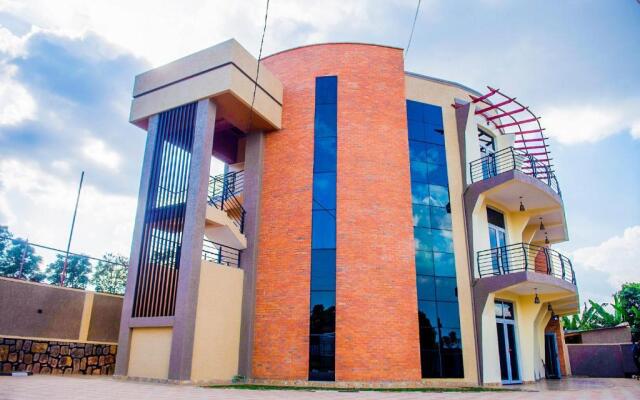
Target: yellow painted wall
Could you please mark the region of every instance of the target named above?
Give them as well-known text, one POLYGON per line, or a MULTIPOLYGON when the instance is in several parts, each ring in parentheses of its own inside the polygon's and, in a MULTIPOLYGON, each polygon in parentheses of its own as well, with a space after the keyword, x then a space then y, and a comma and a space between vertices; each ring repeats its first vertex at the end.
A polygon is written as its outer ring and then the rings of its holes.
POLYGON ((128 372, 128 376, 161 379, 167 379, 168 375, 171 345, 172 343, 172 328, 168 327, 160 328, 132 328, 128 372))
POLYGON ((210 262, 203 262, 201 270, 198 295, 191 377, 191 381, 228 381, 237 374, 240 342, 241 312, 243 293, 243 285, 244 273, 241 269, 223 266, 210 262))
POLYGON ((440 106, 443 112, 443 121, 449 182, 452 222, 452 230, 456 269, 463 353, 464 382, 478 383, 477 362, 477 356, 473 315, 471 280, 467 247, 464 206, 463 201, 464 177, 467 173, 466 169, 461 168, 460 146, 462 146, 458 139, 455 109, 451 106, 455 98, 469 99, 467 92, 457 87, 431 81, 407 75, 405 81, 406 98, 412 100, 440 106))

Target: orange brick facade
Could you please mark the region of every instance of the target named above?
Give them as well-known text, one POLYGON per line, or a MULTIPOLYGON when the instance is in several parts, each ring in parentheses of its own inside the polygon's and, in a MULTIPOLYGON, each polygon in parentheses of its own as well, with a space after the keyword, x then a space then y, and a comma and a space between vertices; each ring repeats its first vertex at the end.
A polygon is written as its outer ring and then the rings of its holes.
POLYGON ((300 48, 277 54, 264 60, 265 64, 284 84, 283 129, 265 135, 263 183, 257 268, 255 321, 253 359, 253 377, 260 379, 308 379, 311 226, 315 77, 337 75, 338 79, 336 322, 336 381, 419 381, 420 364, 409 163, 402 50, 388 47, 353 44, 329 44, 300 48))

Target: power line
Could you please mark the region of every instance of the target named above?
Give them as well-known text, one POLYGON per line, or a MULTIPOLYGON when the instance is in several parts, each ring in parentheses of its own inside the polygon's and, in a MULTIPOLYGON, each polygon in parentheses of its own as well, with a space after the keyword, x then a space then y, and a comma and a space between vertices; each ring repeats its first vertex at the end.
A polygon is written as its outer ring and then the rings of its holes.
POLYGON ((264 40, 266 32, 268 16, 269 6, 269 0, 266 0, 266 7, 264 19, 264 23, 257 62, 256 76, 255 80, 250 112, 249 121, 248 132, 250 132, 252 128, 253 122, 253 116, 254 106, 256 95, 259 78, 260 68, 260 64, 262 55, 264 40))
POLYGON ((407 46, 405 49, 405 59, 407 55, 412 41, 412 40, 417 19, 418 16, 421 3, 421 0, 418 0, 418 1, 413 21, 409 39, 407 46))

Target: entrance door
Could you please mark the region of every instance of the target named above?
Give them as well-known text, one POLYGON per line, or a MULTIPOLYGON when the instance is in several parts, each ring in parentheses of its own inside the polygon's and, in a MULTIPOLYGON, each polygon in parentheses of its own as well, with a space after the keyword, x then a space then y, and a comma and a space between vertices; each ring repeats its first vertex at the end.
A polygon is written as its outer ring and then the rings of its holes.
POLYGON ((479 142, 480 146, 480 151, 482 158, 482 162, 483 180, 488 178, 497 175, 497 170, 495 154, 495 140, 493 136, 482 130, 479 130, 478 135, 479 142))
POLYGON ((503 214, 490 208, 487 208, 487 214, 489 231, 489 235, 492 258, 492 264, 495 276, 508 273, 508 257, 505 226, 503 214))
POLYGON ((518 359, 514 312, 514 308, 512 303, 495 300, 496 316, 496 321, 498 341, 498 346, 502 384, 512 384, 521 383, 518 359))
POLYGON ((557 379, 561 378, 556 337, 555 333, 545 333, 545 368, 546 378, 557 379))

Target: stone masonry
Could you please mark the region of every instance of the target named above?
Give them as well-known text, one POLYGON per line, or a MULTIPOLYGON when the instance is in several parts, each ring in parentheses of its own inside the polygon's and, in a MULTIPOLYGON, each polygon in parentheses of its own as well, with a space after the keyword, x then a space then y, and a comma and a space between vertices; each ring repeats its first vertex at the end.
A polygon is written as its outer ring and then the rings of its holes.
POLYGON ((8 338, 0 338, 0 372, 7 373, 14 371, 24 371, 36 374, 51 374, 55 375, 68 374, 99 375, 112 375, 115 367, 115 358, 117 351, 117 345, 86 343, 81 343, 8 338))

